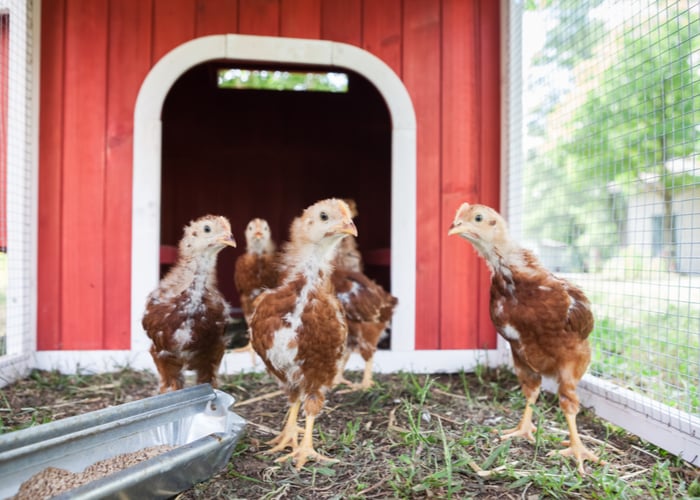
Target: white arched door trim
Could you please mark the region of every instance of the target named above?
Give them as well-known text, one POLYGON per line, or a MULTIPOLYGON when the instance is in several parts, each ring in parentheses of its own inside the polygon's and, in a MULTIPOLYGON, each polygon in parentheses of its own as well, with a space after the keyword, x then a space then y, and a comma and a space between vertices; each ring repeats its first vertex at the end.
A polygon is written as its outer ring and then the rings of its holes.
POLYGON ((159 269, 161 170, 161 114, 164 101, 170 89, 180 76, 195 65, 211 60, 228 59, 331 66, 353 70, 368 79, 382 95, 389 109, 392 125, 391 277, 392 293, 398 297, 399 304, 392 323, 392 352, 415 350, 416 206, 416 123, 414 109, 408 93, 398 76, 383 62, 371 53, 347 44, 326 41, 228 34, 197 38, 175 48, 155 64, 143 82, 136 101, 134 120, 131 305, 131 351, 147 351, 150 344, 140 324, 147 294, 157 285, 159 269))

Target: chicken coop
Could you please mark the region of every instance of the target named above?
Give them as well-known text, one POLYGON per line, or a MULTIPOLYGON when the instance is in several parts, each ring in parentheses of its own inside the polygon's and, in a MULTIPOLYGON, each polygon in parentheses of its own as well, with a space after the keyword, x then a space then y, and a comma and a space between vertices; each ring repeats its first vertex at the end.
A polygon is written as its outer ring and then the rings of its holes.
MULTIPOLYGON (((613 422, 696 464, 700 458, 700 182, 697 111, 700 100, 700 19, 693 2, 520 2, 477 0, 0 0, 0 365, 4 384, 34 369, 104 371, 123 366, 154 369, 141 323, 146 297, 174 260, 183 225, 207 212, 228 217, 239 247, 220 252, 217 282, 235 312, 240 302, 233 281, 234 259, 244 251, 243 229, 253 217, 266 218, 278 246, 286 240, 291 220, 315 200, 330 197, 353 199, 357 205, 358 244, 369 275, 399 299, 388 334, 374 361, 378 371, 453 372, 510 363, 508 347, 497 336, 489 317, 489 270, 469 246, 446 235, 455 211, 464 200, 499 208, 516 239, 536 253, 548 268, 581 285, 594 305, 593 361, 579 388, 582 403, 613 422), (277 77, 343 82, 334 88, 278 87, 277 77), (231 75, 246 75, 242 83, 222 84, 231 75)), ((221 367, 227 373, 263 369, 246 353, 227 352, 221 367)))

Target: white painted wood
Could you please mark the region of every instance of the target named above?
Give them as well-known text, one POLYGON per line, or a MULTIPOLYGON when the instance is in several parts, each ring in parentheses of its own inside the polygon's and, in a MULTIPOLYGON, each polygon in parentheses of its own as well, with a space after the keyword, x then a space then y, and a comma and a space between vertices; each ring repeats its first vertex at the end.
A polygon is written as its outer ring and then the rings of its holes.
POLYGON ((408 91, 393 70, 380 59, 372 54, 355 46, 347 44, 334 42, 332 46, 333 50, 332 57, 332 64, 357 71, 375 85, 377 89, 382 95, 389 108, 392 121, 392 126, 394 131, 400 130, 415 131, 416 127, 416 121, 415 114, 408 91))
POLYGON ((268 62, 316 64, 327 66, 332 64, 332 57, 331 57, 333 42, 320 40, 312 40, 293 38, 286 38, 263 36, 230 34, 225 36, 226 44, 226 58, 238 60, 248 60, 268 62))
MULTIPOLYGON (((664 404, 603 379, 587 374, 583 378, 579 384, 577 390, 582 406, 593 410, 596 415, 683 459, 696 466, 700 465, 700 419, 696 416, 664 404)), ((557 392, 557 385, 555 381, 547 379, 543 381, 543 389, 553 393, 557 392)))
POLYGON ((391 324, 392 330, 391 346, 393 351, 415 351, 415 308, 416 286, 416 139, 415 129, 393 130, 392 137, 392 192, 391 261, 390 276, 393 295, 397 296, 398 302, 391 324), (397 336, 394 332, 401 332, 397 336))
MULTIPOLYGON (((494 350, 477 351, 473 350, 438 350, 403 352, 380 350, 375 356, 374 371, 378 373, 393 373, 401 371, 420 373, 455 373, 461 370, 472 371, 479 365, 495 367, 500 365, 498 352, 494 350)), ((63 373, 72 374, 79 372, 84 374, 112 372, 127 367, 137 370, 148 370, 155 373, 156 369, 149 353, 145 351, 123 350, 119 351, 38 351, 31 365, 40 370, 57 370, 63 373)), ((257 356, 254 363, 252 356, 248 353, 227 352, 223 359, 220 370, 220 374, 234 374, 255 371, 264 371, 264 364, 257 356)), ((362 370, 365 364, 359 355, 353 353, 348 364, 348 370, 362 370)))
POLYGON ((700 418, 656 401, 612 383, 587 374, 577 387, 582 406, 593 408, 598 416, 682 458, 695 466, 700 466, 700 418))

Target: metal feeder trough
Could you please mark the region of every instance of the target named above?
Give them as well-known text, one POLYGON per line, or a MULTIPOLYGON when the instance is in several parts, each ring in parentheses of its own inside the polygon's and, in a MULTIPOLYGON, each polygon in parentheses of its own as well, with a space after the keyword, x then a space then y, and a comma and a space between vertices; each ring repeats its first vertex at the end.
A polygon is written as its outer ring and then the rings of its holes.
POLYGON ((51 466, 79 473, 95 462, 154 446, 169 445, 174 449, 55 497, 60 499, 135 498, 168 498, 212 476, 228 463, 236 443, 244 431, 246 421, 229 409, 235 400, 231 395, 214 389, 207 383, 192 387, 68 418, 54 422, 0 435, 0 499, 16 495, 21 484, 33 475, 51 466))

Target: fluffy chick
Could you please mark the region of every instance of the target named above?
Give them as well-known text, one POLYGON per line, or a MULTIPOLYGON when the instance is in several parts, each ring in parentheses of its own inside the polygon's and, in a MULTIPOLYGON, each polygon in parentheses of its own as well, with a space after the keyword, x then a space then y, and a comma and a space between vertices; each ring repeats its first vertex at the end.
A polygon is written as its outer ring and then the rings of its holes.
MULTIPOLYGON (((363 261, 361 253, 359 250, 356 237, 349 235, 342 239, 340 243, 333 262, 334 268, 357 272, 363 272, 363 261)), ((344 199, 350 210, 353 220, 358 216, 358 212, 356 202, 352 199, 344 199)))
POLYGON ((268 372, 278 379, 291 404, 284 428, 270 443, 275 445, 269 452, 277 452, 291 445, 292 451, 277 461, 284 461, 290 458, 296 461, 296 468, 300 470, 309 458, 319 461, 335 461, 314 450, 312 436, 314 423, 324 404, 326 391, 332 387, 336 375, 342 368, 347 332, 347 328, 342 309, 333 292, 330 280, 333 259, 340 241, 347 235, 357 236, 357 232, 346 203, 337 199, 325 199, 307 208, 290 226, 290 240, 283 249, 284 279, 278 287, 265 291, 256 299, 250 327, 252 345, 265 364, 268 372), (297 417, 302 406, 306 417, 302 442, 298 443, 297 417))
MULTIPOLYGON (((272 239, 270 227, 266 220, 259 218, 254 218, 248 224, 245 231, 246 243, 246 251, 236 259, 234 273, 234 282, 239 294, 240 302, 246 324, 250 325, 250 319, 254 310, 253 302, 262 291, 269 288, 274 288, 279 282, 279 257, 276 251, 276 245, 272 239)), ((246 346, 233 350, 236 352, 250 352, 255 363, 255 353, 249 340, 246 346)))
POLYGON ((224 331, 229 315, 229 306, 217 288, 216 265, 219 252, 227 246, 236 246, 229 222, 224 216, 207 215, 191 222, 184 229, 184 234, 178 245, 178 260, 148 297, 142 321, 142 325, 152 342, 150 351, 161 379, 160 392, 182 389, 184 382, 183 369, 190 369, 196 371, 197 383, 217 384, 217 373, 225 350, 224 331))
POLYGON ((272 239, 270 228, 266 220, 254 217, 248 224, 245 231, 246 245, 246 251, 235 260, 234 282, 240 297, 241 306, 246 322, 249 323, 253 312, 253 301, 265 289, 276 287, 278 280, 278 266, 275 243, 272 239))
POLYGON ((566 418, 570 435, 569 446, 558 453, 564 456, 573 456, 577 461, 579 473, 584 474, 583 460, 599 462, 599 458, 584 446, 577 431, 576 416, 579 410, 579 400, 576 393, 577 384, 586 371, 592 357, 588 337, 594 326, 594 320, 589 301, 581 290, 566 280, 554 275, 541 265, 533 253, 521 247, 509 237, 505 221, 496 211, 486 206, 464 203, 459 207, 448 234, 460 236, 470 242, 480 256, 484 258, 492 274, 490 290, 490 314, 497 331, 510 344, 516 373, 527 401, 523 416, 517 428, 506 431, 503 439, 520 436, 533 442, 536 428, 532 423, 532 410, 539 394, 542 375, 557 379, 560 406, 566 418))

